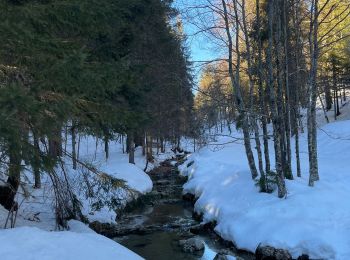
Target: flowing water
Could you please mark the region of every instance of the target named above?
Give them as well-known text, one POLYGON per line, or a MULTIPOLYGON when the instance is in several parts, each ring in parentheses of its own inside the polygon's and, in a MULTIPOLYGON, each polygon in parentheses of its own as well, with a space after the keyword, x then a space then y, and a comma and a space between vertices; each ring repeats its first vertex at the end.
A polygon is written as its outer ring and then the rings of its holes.
MULTIPOLYGON (((179 245, 179 240, 190 238, 196 236, 192 232, 199 226, 199 222, 193 219, 192 215, 193 211, 193 207, 192 203, 182 199, 182 186, 185 180, 178 175, 176 169, 170 161, 166 161, 158 168, 149 173, 154 185, 153 191, 148 195, 142 198, 142 203, 130 210, 120 219, 119 224, 124 230, 120 235, 113 239, 146 259, 155 260, 176 260, 213 259, 219 250, 228 249, 216 235, 212 232, 200 232, 202 235, 197 235, 205 244, 205 249, 196 253, 185 253, 179 245)), ((243 259, 251 259, 244 256, 243 259)), ((230 250, 235 250, 231 246, 230 250)))

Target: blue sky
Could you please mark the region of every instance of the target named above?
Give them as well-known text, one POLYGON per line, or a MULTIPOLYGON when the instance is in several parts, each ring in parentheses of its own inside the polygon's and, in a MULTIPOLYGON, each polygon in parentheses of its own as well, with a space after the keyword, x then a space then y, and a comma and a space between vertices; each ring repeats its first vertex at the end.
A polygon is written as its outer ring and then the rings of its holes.
MULTIPOLYGON (((215 48, 211 46, 210 42, 204 35, 200 34, 196 34, 198 30, 195 26, 189 23, 186 19, 181 19, 184 25, 184 29, 188 39, 187 43, 190 48, 191 56, 191 61, 206 61, 216 59, 216 55, 215 48)), ((200 0, 175 0, 174 3, 175 7, 181 11, 185 5, 198 4, 200 0)), ((202 63, 194 63, 195 70, 198 74, 199 70, 198 66, 202 63)), ((199 74, 195 76, 198 78, 199 74)))

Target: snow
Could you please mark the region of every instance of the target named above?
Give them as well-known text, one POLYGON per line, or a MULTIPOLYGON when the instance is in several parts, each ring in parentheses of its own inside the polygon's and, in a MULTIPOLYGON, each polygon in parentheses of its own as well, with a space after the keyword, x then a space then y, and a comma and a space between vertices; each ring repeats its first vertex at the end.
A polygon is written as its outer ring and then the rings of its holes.
MULTIPOLYGON (((0 259, 48 259, 52 260, 57 259, 142 259, 116 242, 97 234, 83 223, 75 220, 68 221, 69 231, 59 232, 51 232, 56 229, 54 207, 54 197, 52 184, 46 173, 42 175, 42 189, 33 189, 33 177, 31 171, 24 171, 22 178, 23 183, 16 198, 20 205, 16 221, 16 228, 7 230, 0 230, 0 259)), ((109 159, 106 161, 103 145, 90 136, 81 137, 79 160, 90 165, 94 165, 99 171, 118 179, 124 180, 127 186, 138 193, 129 194, 124 188, 118 188, 114 191, 101 194, 101 198, 108 201, 117 197, 121 200, 121 207, 136 196, 150 192, 153 187, 150 177, 143 171, 146 162, 141 149, 135 149, 135 164, 128 164, 128 155, 122 152, 122 144, 111 141, 109 159)), ((91 221, 99 221, 105 223, 116 223, 117 213, 111 208, 107 206, 97 209, 92 206, 96 199, 85 197, 86 189, 82 186, 84 182, 81 169, 73 171, 71 158, 63 158, 65 165, 65 169, 72 189, 82 203, 82 213, 91 221)), ((166 153, 155 156, 155 162, 149 165, 148 170, 157 166, 160 162, 173 156, 168 148, 166 153)), ((0 225, 4 226, 9 212, 0 205, 0 225)), ((69 137, 67 143, 67 152, 71 151, 69 137)), ((94 182, 93 176, 88 179, 94 182)), ((7 176, 0 176, 4 180, 7 176)), ((55 171, 60 172, 60 167, 55 171)))
MULTIPOLYGON (((292 181, 286 181, 288 192, 287 199, 278 199, 276 192, 272 194, 260 193, 251 178, 245 153, 242 143, 227 136, 222 136, 215 142, 188 157, 187 162, 179 167, 181 174, 188 176, 188 181, 184 186, 184 192, 195 194, 198 199, 195 205, 195 211, 203 213, 204 222, 217 221, 215 231, 226 240, 234 241, 238 248, 254 252, 260 243, 288 250, 294 258, 306 253, 313 259, 350 259, 350 177, 349 173, 350 143, 350 120, 336 122, 322 126, 318 132, 318 144, 320 181, 312 188, 308 186, 307 141, 305 133, 301 137, 300 143, 302 170, 302 178, 296 178, 292 181), (187 167, 191 161, 195 162, 191 166, 187 167)), ((234 137, 240 137, 242 133, 234 132, 234 137)), ((271 162, 274 162, 274 155, 270 154, 271 162)))
MULTIPOLYGON (((335 121, 334 114, 334 105, 332 105, 332 108, 328 111, 326 111, 327 116, 330 122, 345 120, 350 120, 350 98, 349 100, 350 95, 350 91, 348 89, 346 92, 347 99, 344 101, 343 99, 339 98, 340 111, 341 113, 337 118, 335 121)), ((317 118, 317 122, 319 126, 322 126, 328 123, 324 115, 321 102, 319 98, 318 97, 317 104, 317 112, 316 114, 317 118)), ((305 110, 301 112, 303 112, 305 120, 306 120, 306 110, 305 110)), ((325 98, 323 94, 322 99, 324 106, 325 104, 325 98)))
POLYGON ((69 231, 79 233, 89 233, 96 234, 96 232, 91 229, 85 224, 79 221, 73 219, 68 221, 69 231))
MULTIPOLYGON (((98 141, 96 147, 96 139, 90 136, 85 136, 80 138, 80 150, 79 161, 93 165, 101 172, 118 179, 124 180, 128 187, 137 193, 130 194, 125 190, 120 188, 106 194, 101 194, 101 199, 107 201, 118 196, 122 205, 142 194, 146 194, 152 190, 153 186, 152 182, 148 175, 143 171, 146 163, 141 149, 136 149, 135 154, 135 164, 128 164, 128 155, 122 152, 122 144, 112 141, 110 144, 110 152, 108 161, 105 157, 103 143, 98 141)), ((42 175, 42 189, 33 189, 33 182, 32 172, 28 171, 24 171, 23 178, 23 184, 16 199, 20 205, 16 222, 16 226, 32 226, 40 228, 44 230, 50 231, 55 229, 54 200, 53 190, 51 181, 46 174, 42 175)), ((86 189, 82 185, 85 183, 79 163, 77 171, 72 170, 72 163, 70 158, 64 158, 65 164, 65 170, 67 171, 71 186, 82 204, 82 212, 91 222, 96 221, 107 223, 116 223, 117 213, 113 208, 106 206, 97 209, 92 207, 98 198, 86 198, 86 189)), ((167 149, 167 153, 156 155, 155 163, 149 165, 148 170, 158 165, 161 161, 171 157, 174 154, 167 149)), ((0 224, 5 223, 8 212, 0 206, 0 224)), ((70 153, 70 138, 68 137, 66 149, 70 153)), ((92 176, 97 180, 92 180, 90 176, 89 181, 98 181, 97 176, 92 176)), ((3 176, 4 180, 7 177, 3 176)), ((58 172, 62 170, 57 169, 58 172)))
MULTIPOLYGON (((153 186, 152 182, 148 175, 143 171, 146 163, 145 158, 142 154, 141 148, 137 148, 135 152, 135 165, 128 163, 128 154, 122 152, 122 145, 118 142, 111 142, 110 145, 109 157, 106 161, 104 150, 103 143, 99 141, 96 147, 96 140, 90 136, 87 136, 81 139, 81 146, 83 147, 81 153, 81 160, 89 162, 97 166, 99 170, 119 179, 125 180, 129 187, 143 194, 150 192, 152 190, 153 186)), ((68 147, 68 152, 70 148, 68 147)))
MULTIPOLYGON (((200 259, 201 260, 214 260, 218 253, 213 250, 204 242, 205 249, 203 254, 200 259)), ((223 259, 230 260, 235 260, 238 259, 234 256, 230 255, 225 255, 225 258, 223 259)), ((221 255, 223 256, 224 255, 220 254, 221 255)))
POLYGON ((0 231, 0 254, 2 260, 37 260, 42 259, 59 260, 63 259, 68 260, 75 260, 79 259, 90 260, 99 259, 103 260, 118 259, 126 259, 130 260, 143 259, 136 254, 115 242, 100 235, 92 233, 79 233, 67 231, 61 232, 49 232, 33 227, 22 227, 18 228, 10 229, 0 231))
POLYGON ((113 171, 114 172, 111 171, 110 175, 116 178, 121 179, 126 181, 127 185, 131 188, 136 190, 144 194, 149 192, 153 189, 153 184, 149 176, 142 170, 136 166, 132 164, 126 163, 120 163, 122 164, 118 164, 117 170, 113 171))

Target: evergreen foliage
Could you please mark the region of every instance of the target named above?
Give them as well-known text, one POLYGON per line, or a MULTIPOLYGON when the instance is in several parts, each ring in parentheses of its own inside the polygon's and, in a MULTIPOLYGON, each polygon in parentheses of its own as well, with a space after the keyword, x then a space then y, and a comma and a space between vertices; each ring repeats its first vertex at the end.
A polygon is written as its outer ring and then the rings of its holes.
POLYGON ((18 166, 15 170, 15 178, 18 183, 23 160, 38 171, 46 171, 53 169, 62 153, 62 128, 67 126, 78 132, 90 134, 105 140, 106 144, 117 134, 143 133, 152 131, 152 136, 172 139, 187 134, 193 101, 188 56, 183 39, 171 24, 176 12, 171 6, 171 1, 149 0, 23 0, 0 0, 1 19, 0 26, 0 150, 4 158, 3 163, 9 166, 18 166), (36 144, 35 140, 40 140, 40 146, 36 144))

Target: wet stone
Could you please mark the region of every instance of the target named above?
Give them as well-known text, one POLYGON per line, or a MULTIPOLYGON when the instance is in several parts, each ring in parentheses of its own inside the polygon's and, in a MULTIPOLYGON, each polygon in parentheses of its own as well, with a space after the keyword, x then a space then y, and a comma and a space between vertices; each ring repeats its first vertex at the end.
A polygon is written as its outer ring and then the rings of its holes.
POLYGON ((200 238, 196 237, 191 238, 186 240, 181 240, 180 239, 179 244, 184 252, 194 253, 195 252, 204 250, 205 246, 204 247, 204 243, 200 238))
POLYGON ((287 250, 280 249, 276 249, 270 246, 259 246, 256 250, 256 260, 292 260, 292 258, 290 254, 287 250))
POLYGON ((234 257, 235 256, 220 254, 222 253, 218 253, 215 257, 214 260, 231 260, 236 259, 234 260, 238 259, 234 257))
POLYGON ((219 251, 215 257, 214 260, 231 260, 235 259, 237 260, 241 260, 241 258, 234 257, 233 253, 229 250, 225 249, 223 249, 219 251))
POLYGON ((183 200, 188 201, 194 202, 195 200, 195 196, 193 194, 187 193, 182 196, 183 200))

